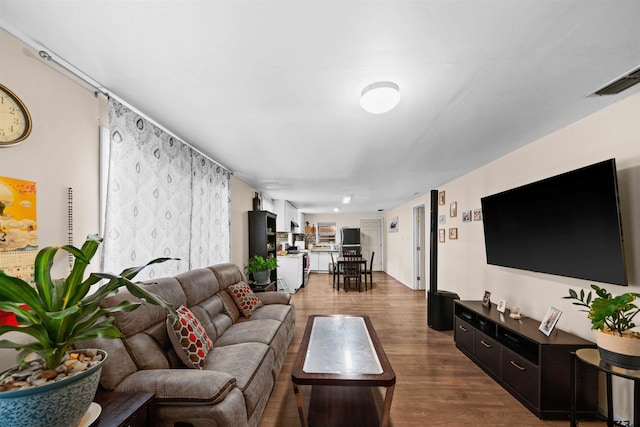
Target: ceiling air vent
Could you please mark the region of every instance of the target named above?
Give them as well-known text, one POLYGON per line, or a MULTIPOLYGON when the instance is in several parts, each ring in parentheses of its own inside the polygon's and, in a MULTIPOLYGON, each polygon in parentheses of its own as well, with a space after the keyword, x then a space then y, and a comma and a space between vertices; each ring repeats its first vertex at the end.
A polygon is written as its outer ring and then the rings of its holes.
POLYGON ((636 68, 636 69, 632 71, 602 88, 593 93, 593 95, 603 96, 604 95, 614 95, 619 93, 639 83, 640 83, 640 68, 636 68))

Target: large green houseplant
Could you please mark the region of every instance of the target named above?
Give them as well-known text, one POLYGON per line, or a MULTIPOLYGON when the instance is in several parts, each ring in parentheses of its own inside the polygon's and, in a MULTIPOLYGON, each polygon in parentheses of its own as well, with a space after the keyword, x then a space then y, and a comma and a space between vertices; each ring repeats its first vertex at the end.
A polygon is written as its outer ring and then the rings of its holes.
POLYGON ((270 271, 277 268, 277 258, 270 256, 265 258, 259 255, 256 255, 248 259, 246 269, 246 273, 253 275, 254 280, 259 284, 264 284, 269 282, 270 275, 270 271))
MULTIPOLYGON (((96 235, 89 235, 81 248, 69 245, 60 247, 47 247, 38 252, 34 264, 34 274, 35 288, 20 278, 9 276, 0 270, 0 309, 15 314, 18 326, 0 325, 0 337, 12 331, 30 336, 28 341, 4 339, 0 340, 0 348, 12 348, 17 350, 19 367, 24 367, 28 356, 34 353, 43 359, 44 369, 51 371, 56 370, 67 356, 67 352, 78 341, 96 338, 119 338, 124 337, 113 323, 114 318, 105 316, 109 313, 134 310, 142 304, 125 301, 111 308, 105 309, 100 307, 101 300, 116 293, 119 288, 126 287, 131 294, 149 303, 162 306, 175 316, 175 308, 163 299, 145 290, 143 285, 131 281, 141 270, 151 264, 165 262, 170 258, 157 258, 143 266, 125 269, 120 275, 105 273, 91 273, 85 277, 86 270, 103 240, 96 235), (52 278, 51 272, 56 254, 61 250, 70 253, 74 260, 73 266, 66 278, 52 278), (106 282, 91 294, 92 286, 102 281, 106 282)), ((19 405, 14 399, 26 390, 16 391, 0 391, 0 425, 16 425, 9 410, 19 405)), ((26 417, 25 425, 67 425, 50 419, 42 421, 26 417)), ((81 418, 91 402, 96 389, 88 392, 89 399, 84 409, 78 411, 81 418)), ((62 403, 57 406, 78 407, 78 396, 73 396, 73 405, 62 403)), ((41 415, 56 412, 59 408, 39 409, 41 415)), ((46 399, 32 397, 31 405, 46 399)), ((63 385, 67 382, 71 383, 72 377, 57 382, 63 385)), ((96 388, 100 370, 93 382, 96 388)), ((77 426, 80 418, 68 424, 77 426)), ((51 387, 51 383, 39 387, 51 387)), ((17 417, 25 418, 24 412, 17 417)))
POLYGON ((637 326, 634 322, 634 318, 640 311, 639 307, 634 303, 640 294, 628 292, 615 297, 605 289, 595 285, 591 285, 592 290, 587 294, 581 289, 579 293, 572 289, 569 290, 569 295, 562 298, 575 300, 572 304, 586 308, 581 310, 588 313, 592 329, 599 331, 597 342, 602 359, 633 369, 640 368, 640 333, 631 330, 637 326), (592 296, 594 291, 596 296, 592 296))

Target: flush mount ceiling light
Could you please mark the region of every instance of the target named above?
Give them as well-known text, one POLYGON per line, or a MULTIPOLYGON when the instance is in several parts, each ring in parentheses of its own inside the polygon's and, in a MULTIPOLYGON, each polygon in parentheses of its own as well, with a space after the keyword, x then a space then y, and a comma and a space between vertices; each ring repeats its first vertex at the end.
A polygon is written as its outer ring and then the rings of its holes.
POLYGON ((366 111, 373 114, 381 114, 389 111, 397 105, 400 99, 399 88, 397 84, 390 82, 377 82, 369 85, 362 90, 360 105, 366 111))
POLYGON ((349 195, 345 195, 342 200, 343 205, 344 204, 348 204, 351 200, 351 196, 349 195))

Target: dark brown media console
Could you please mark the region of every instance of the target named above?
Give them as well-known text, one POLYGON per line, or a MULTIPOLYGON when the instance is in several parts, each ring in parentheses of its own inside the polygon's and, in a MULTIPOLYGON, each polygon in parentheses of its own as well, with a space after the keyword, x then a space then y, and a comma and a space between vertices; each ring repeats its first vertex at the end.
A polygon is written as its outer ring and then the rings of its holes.
MULTIPOLYGON (((571 402, 570 353, 582 348, 595 348, 596 344, 556 328, 548 337, 538 330, 540 321, 525 317, 519 320, 511 319, 507 309, 504 314, 499 313, 494 305, 490 308, 484 307, 480 301, 456 301, 454 305, 454 340, 458 348, 532 412, 541 419, 556 418, 569 418, 571 410, 571 402)), ((598 380, 598 370, 585 366, 581 366, 575 377, 581 382, 577 389, 580 393, 577 397, 577 415, 581 418, 594 418, 597 414, 598 380)))

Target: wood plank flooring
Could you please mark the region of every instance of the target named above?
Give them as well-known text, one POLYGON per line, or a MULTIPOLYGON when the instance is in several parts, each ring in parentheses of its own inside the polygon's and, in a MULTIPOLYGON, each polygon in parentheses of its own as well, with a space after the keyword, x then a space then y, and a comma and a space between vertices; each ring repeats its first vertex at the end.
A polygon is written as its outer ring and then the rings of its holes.
MULTIPOLYGON (((374 272, 374 290, 358 293, 356 289, 347 293, 333 289, 331 275, 311 273, 308 285, 292 296, 297 311, 296 330, 281 372, 258 427, 284 427, 300 425, 296 404, 291 383, 291 373, 308 317, 312 314, 366 314, 370 317, 397 376, 397 380, 391 413, 391 425, 395 427, 416 426, 516 426, 520 427, 539 426, 569 426, 569 421, 544 421, 537 418, 465 356, 455 347, 452 331, 436 331, 427 327, 425 291, 412 291, 383 272, 374 272)), ((594 427, 607 425, 601 421, 582 421, 579 425, 594 427)), ((308 406, 309 387, 302 387, 308 406)))

